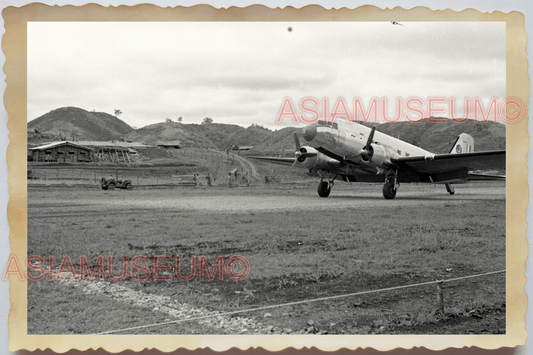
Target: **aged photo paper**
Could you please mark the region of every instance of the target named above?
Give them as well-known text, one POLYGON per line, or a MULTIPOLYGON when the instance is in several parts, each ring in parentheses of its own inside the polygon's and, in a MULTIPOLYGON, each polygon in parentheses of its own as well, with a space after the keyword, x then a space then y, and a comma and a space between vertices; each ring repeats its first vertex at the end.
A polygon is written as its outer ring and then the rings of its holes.
POLYGON ((11 253, 7 268, 10 282, 9 350, 51 349, 57 352, 103 348, 108 352, 210 348, 218 351, 259 347, 272 351, 306 347, 327 350, 373 348, 382 351, 398 348, 424 347, 433 350, 467 347, 490 349, 519 346, 525 342, 527 231, 526 210, 529 198, 527 175, 529 82, 524 17, 520 12, 434 11, 424 7, 384 9, 371 6, 327 10, 317 5, 279 10, 260 5, 219 9, 206 5, 166 8, 148 4, 119 7, 29 5, 3 10, 6 32, 2 40, 7 87, 4 101, 9 117, 9 218, 11 253))

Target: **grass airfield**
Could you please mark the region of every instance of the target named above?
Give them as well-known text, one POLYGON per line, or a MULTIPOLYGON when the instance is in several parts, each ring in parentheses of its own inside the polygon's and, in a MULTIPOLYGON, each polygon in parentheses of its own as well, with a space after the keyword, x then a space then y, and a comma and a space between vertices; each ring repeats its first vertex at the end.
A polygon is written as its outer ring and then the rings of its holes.
MULTIPOLYGON (((154 295, 174 304, 186 304, 201 310, 227 312, 458 277, 505 269, 505 183, 481 182, 456 186, 456 195, 450 196, 442 185, 402 184, 395 200, 385 200, 381 193, 382 184, 336 183, 329 198, 319 198, 314 181, 300 183, 253 184, 249 187, 168 188, 104 191, 94 186, 30 186, 28 190, 28 255, 55 256, 57 269, 64 255, 71 255, 75 270, 79 270, 78 256, 86 255, 91 267, 99 255, 112 255, 115 260, 141 254, 152 260, 155 255, 178 255, 188 260, 190 255, 205 255, 211 263, 219 256, 243 255, 251 262, 251 273, 245 281, 218 280, 164 281, 137 281, 130 276, 116 283, 136 294, 154 295)), ((238 314, 250 320, 247 327, 238 329, 195 321, 127 331, 119 334, 470 334, 505 334, 505 273, 443 284, 444 314, 438 311, 436 285, 432 285, 329 300, 238 314)), ((158 306, 131 301, 121 302, 112 287, 101 292, 89 293, 71 283, 49 281, 47 277, 39 282, 28 281, 28 334, 88 334, 178 319, 158 306)), ((181 273, 190 271, 186 262, 181 273)))

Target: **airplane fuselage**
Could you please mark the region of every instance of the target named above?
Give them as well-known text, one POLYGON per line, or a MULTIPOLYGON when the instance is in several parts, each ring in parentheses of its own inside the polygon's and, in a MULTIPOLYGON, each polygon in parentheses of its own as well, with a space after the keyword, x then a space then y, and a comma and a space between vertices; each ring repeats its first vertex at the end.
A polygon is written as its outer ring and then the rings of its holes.
POLYGON ((365 161, 361 155, 361 151, 365 146, 371 133, 372 129, 363 125, 355 123, 349 123, 343 120, 337 120, 334 122, 319 121, 312 125, 306 126, 303 130, 304 139, 315 146, 323 148, 328 151, 333 152, 344 160, 352 162, 361 166, 365 170, 369 170, 381 175, 391 163, 391 159, 403 156, 427 156, 429 160, 434 154, 423 149, 380 132, 375 132, 372 141, 372 146, 381 153, 380 157, 371 161, 365 161))

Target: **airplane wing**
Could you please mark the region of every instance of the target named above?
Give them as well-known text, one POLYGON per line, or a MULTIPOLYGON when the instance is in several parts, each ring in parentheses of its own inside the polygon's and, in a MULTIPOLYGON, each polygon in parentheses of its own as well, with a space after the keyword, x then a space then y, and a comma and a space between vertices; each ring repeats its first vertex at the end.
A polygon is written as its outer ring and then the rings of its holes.
POLYGON ((506 179, 506 175, 495 175, 479 173, 471 173, 473 172, 469 173, 469 180, 504 180, 506 179))
POLYGON ((400 157, 391 159, 390 161, 412 175, 419 175, 421 181, 438 182, 442 182, 458 180, 464 180, 479 179, 481 174, 472 174, 471 171, 480 170, 496 170, 505 169, 505 151, 485 151, 479 152, 452 154, 439 154, 429 157, 424 156, 400 157))
POLYGON ((248 158, 250 158, 267 161, 273 163, 284 165, 291 165, 294 163, 295 159, 294 157, 284 157, 258 156, 251 156, 248 158))

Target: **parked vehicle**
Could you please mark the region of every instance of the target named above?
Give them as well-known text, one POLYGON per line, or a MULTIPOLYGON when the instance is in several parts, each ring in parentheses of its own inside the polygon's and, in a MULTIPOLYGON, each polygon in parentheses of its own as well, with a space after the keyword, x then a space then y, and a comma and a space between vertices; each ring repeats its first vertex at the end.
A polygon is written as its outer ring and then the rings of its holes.
POLYGON ((102 177, 101 182, 101 186, 103 190, 114 190, 115 188, 131 190, 133 189, 133 186, 130 180, 124 179, 126 180, 118 180, 112 177, 108 179, 104 177, 102 177))

